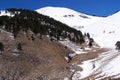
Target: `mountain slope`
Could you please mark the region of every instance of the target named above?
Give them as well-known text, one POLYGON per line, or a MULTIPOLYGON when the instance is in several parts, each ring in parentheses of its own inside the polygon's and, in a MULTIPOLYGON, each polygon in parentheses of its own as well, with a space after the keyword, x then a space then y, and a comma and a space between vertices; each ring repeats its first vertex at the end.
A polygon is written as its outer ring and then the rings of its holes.
POLYGON ((35 10, 37 11, 37 12, 42 14, 45 15, 49 16, 55 19, 56 20, 60 21, 70 26, 78 28, 82 26, 88 25, 92 23, 97 21, 98 20, 102 19, 102 17, 98 17, 84 14, 85 13, 81 13, 67 8, 57 7, 45 7, 43 8, 35 10))
MULTIPOLYGON (((42 15, 47 15, 54 18, 54 19, 62 22, 78 30, 80 30, 84 33, 90 33, 90 37, 94 38, 95 42, 97 42, 101 47, 105 48, 109 48, 109 51, 101 54, 101 51, 98 57, 94 59, 86 61, 83 62, 83 64, 78 64, 77 65, 81 67, 82 67, 83 71, 76 71, 76 72, 73 76, 73 80, 90 80, 88 79, 95 80, 102 80, 100 79, 107 80, 114 80, 114 78, 119 78, 120 76, 120 69, 118 68, 120 65, 118 62, 119 60, 120 62, 119 56, 120 58, 119 52, 113 49, 115 49, 115 43, 120 40, 120 36, 119 38, 120 32, 120 11, 117 12, 112 15, 111 15, 107 17, 101 18, 102 17, 89 16, 85 14, 82 14, 66 8, 65 8, 46 7, 36 11, 39 11, 37 12, 44 14, 42 15), (83 15, 86 17, 80 17, 77 15, 83 15), (54 11, 54 12, 52 15, 52 11, 54 11), (70 14, 71 13, 73 14, 70 14)), ((80 61, 81 59, 82 58, 78 57, 78 62, 79 63, 79 59, 80 61)), ((78 56, 83 56, 81 55, 80 55, 78 56)), ((118 79, 117 79, 115 80, 120 80, 118 79)), ((75 66, 76 64, 74 65, 75 66)))
POLYGON ((105 18, 100 21, 97 22, 89 25, 87 27, 86 25, 84 29, 80 29, 83 31, 81 32, 86 32, 86 31, 90 33, 92 37, 96 40, 97 43, 98 41, 98 45, 99 44, 103 47, 111 48, 115 48, 115 43, 120 40, 120 36, 119 38, 120 32, 119 33, 120 27, 120 21, 119 23, 120 19, 120 12, 118 12, 105 18))
POLYGON ((49 38, 47 36, 43 36, 43 39, 39 39, 39 38, 38 34, 37 36, 29 31, 25 34, 24 32, 20 31, 15 39, 14 38, 12 34, 7 32, 8 31, 0 30, 0 42, 2 42, 4 46, 4 50, 2 54, 3 55, 0 55, 0 75, 0 79, 2 80, 3 78, 6 80, 13 80, 14 77, 14 80, 25 80, 36 79, 39 77, 42 79, 47 80, 51 79, 55 79, 59 80, 64 78, 65 77, 70 77, 70 73, 71 73, 69 70, 65 69, 68 65, 67 61, 65 60, 64 56, 70 53, 69 49, 65 49, 65 47, 56 41, 54 41, 50 42, 49 38), (17 44, 19 44, 20 42, 22 50, 20 52, 17 48, 17 44), (34 41, 32 40, 31 35, 34 35, 35 39, 34 41), (28 38, 29 36, 29 40, 28 38), (62 75, 63 74, 65 75, 62 75))
MULTIPOLYGON (((81 32, 74 29, 66 25, 54 20, 53 19, 43 15, 39 14, 34 11, 23 9, 15 9, 11 8, 13 9, 8 9, 4 11, 2 11, 0 18, 0 62, 0 80, 28 80, 32 79, 39 80, 47 80, 51 79, 58 80, 64 79, 66 77, 70 77, 71 73, 69 69, 66 68, 70 68, 68 63, 65 58, 66 57, 68 57, 69 53, 73 52, 73 51, 61 44, 57 39, 58 37, 62 37, 60 39, 65 36, 65 35, 61 33, 61 29, 65 32, 70 36, 71 32, 73 36, 73 34, 78 34, 78 33, 75 32, 79 32, 79 35, 77 35, 77 37, 82 38, 80 35, 83 36, 81 32), (1 45, 2 43, 2 47, 1 45)), ((68 39, 67 35, 64 39, 66 38, 68 39)))
POLYGON ((111 48, 115 48, 114 43, 115 45, 116 41, 120 40, 119 35, 120 34, 119 30, 120 26, 119 27, 120 23, 120 12, 116 12, 116 13, 107 17, 100 17, 88 15, 81 13, 75 11, 67 8, 53 7, 46 7, 36 10, 38 12, 44 15, 50 16, 50 17, 54 18, 54 19, 62 22, 78 30, 81 30, 83 34, 84 33, 90 33, 90 36, 102 47, 111 48))
POLYGON ((87 48, 86 52, 84 52, 81 46, 77 46, 73 43, 71 47, 69 40, 67 42, 68 38, 70 41, 77 43, 84 43, 84 37, 80 31, 84 33, 90 33, 90 37, 94 38, 94 39, 101 47, 110 48, 114 48, 114 45, 117 40, 120 40, 119 35, 120 34, 119 30, 119 26, 120 12, 118 12, 112 15, 105 18, 97 17, 88 15, 71 10, 66 8, 61 8, 47 7, 36 11, 40 12, 38 13, 45 12, 41 14, 36 13, 35 11, 16 9, 8 9, 6 13, 6 11, 2 11, 0 18, 0 28, 3 30, 0 31, 1 35, 0 42, 2 42, 5 46, 5 54, 1 55, 3 57, 0 57, 1 61, 3 61, 0 65, 4 65, 0 68, 1 69, 0 76, 7 78, 6 76, 7 68, 12 70, 8 71, 11 73, 17 67, 23 68, 24 65, 25 70, 23 69, 31 80, 33 77, 43 79, 47 79, 45 80, 51 79, 60 80, 66 77, 70 78, 71 74, 70 70, 73 71, 71 67, 75 67, 75 65, 82 67, 83 71, 78 72, 77 80, 79 75, 80 76, 79 78, 85 78, 89 76, 94 76, 93 80, 97 77, 98 78, 112 77, 115 78, 112 76, 119 77, 119 70, 116 70, 117 66, 114 66, 117 61, 119 61, 119 52, 110 49, 110 51, 104 53, 100 52, 97 53, 101 54, 96 58, 92 60, 83 62, 84 63, 80 65, 78 64, 82 62, 76 62, 72 64, 68 65, 68 64, 64 57, 69 57, 70 49, 65 46, 62 45, 58 42, 60 42, 65 45, 65 44, 70 46, 74 51, 76 55, 72 54, 70 54, 72 57, 80 55, 79 56, 77 61, 81 61, 82 53, 87 55, 83 57, 89 56, 88 57, 95 52, 97 51, 93 49, 94 48, 88 50, 87 48), (22 46, 22 52, 17 51, 16 52, 17 46, 20 42, 22 46), (6 31, 4 32, 8 34, 9 38, 3 37, 3 32, 1 31, 6 31), (90 54, 86 53, 87 49, 90 54), (23 64, 22 65, 22 66, 18 64, 19 63, 23 64), (53 17, 55 19, 53 19, 49 17, 53 17), (10 66, 6 64, 10 64, 12 66, 10 66), (64 23, 62 23, 58 22, 60 21, 64 23), (44 16, 44 15, 48 15, 49 16, 44 16), (53 73, 55 74, 50 74, 53 73))

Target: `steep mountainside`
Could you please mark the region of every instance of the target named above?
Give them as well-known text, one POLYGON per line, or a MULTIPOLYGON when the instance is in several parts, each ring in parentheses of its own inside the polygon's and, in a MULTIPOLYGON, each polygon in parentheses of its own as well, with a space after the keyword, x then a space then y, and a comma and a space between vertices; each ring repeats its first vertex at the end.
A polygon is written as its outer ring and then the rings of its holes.
POLYGON ((62 23, 51 18, 47 16, 45 16, 34 11, 23 9, 15 9, 11 8, 3 11, 0 11, 0 62, 1 60, 0 67, 0 79, 4 80, 28 80, 32 79, 39 80, 47 80, 51 79, 56 80, 62 80, 66 77, 70 78, 72 73, 70 72, 71 68, 68 63, 70 62, 68 61, 67 61, 65 57, 70 58, 69 53, 73 53, 72 49, 71 51, 67 46, 62 45, 59 41, 67 40, 72 42, 81 44, 85 42, 84 37, 81 32, 62 23))

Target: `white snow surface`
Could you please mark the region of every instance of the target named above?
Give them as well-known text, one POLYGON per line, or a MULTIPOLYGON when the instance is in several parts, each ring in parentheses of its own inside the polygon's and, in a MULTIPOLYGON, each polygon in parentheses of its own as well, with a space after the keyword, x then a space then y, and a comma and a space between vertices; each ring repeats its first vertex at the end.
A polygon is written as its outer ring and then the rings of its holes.
POLYGON ((42 14, 45 15, 49 16, 55 19, 56 20, 61 21, 61 22, 73 27, 80 28, 82 28, 82 26, 88 25, 92 23, 97 21, 98 20, 102 19, 102 17, 95 17, 94 15, 94 17, 90 15, 86 15, 86 14, 75 11, 68 8, 60 7, 45 7, 43 8, 35 10, 37 11, 37 12, 42 14))
POLYGON ((93 37, 98 44, 102 47, 111 48, 115 48, 115 46, 114 46, 116 42, 120 40, 120 36, 119 38, 120 32, 120 21, 119 23, 120 19, 120 11, 103 19, 99 21, 84 27, 85 28, 80 30, 84 33, 85 32, 89 32, 91 36, 92 37, 93 37))

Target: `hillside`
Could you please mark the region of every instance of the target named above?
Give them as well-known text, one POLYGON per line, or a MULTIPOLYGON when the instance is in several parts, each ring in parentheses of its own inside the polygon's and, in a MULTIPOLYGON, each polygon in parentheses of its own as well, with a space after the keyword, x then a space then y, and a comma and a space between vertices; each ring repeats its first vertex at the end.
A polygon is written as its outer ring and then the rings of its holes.
POLYGON ((119 20, 120 12, 118 12, 114 14, 107 17, 100 17, 89 15, 72 10, 67 8, 53 7, 44 7, 46 8, 42 8, 35 11, 24 9, 18 9, 12 8, 0 11, 0 62, 1 60, 0 67, 0 79, 11 80, 50 80, 86 80, 90 80, 88 79, 96 80, 100 79, 101 80, 105 80, 109 79, 110 80, 119 79, 119 72, 120 70, 114 65, 120 65, 120 64, 116 62, 119 61, 119 56, 120 56, 118 51, 114 50, 116 41, 119 41, 119 20))
MULTIPOLYGON (((4 10, 5 14, 4 16, 1 16, 0 19, 0 24, 1 28, 13 33, 15 37, 20 30, 22 30, 26 32, 27 32, 28 28, 29 29, 35 33, 35 34, 39 34, 42 39, 42 35, 47 35, 52 39, 50 40, 54 39, 59 40, 67 38, 71 41, 78 43, 84 43, 84 38, 80 30, 79 31, 64 24, 58 21, 53 20, 55 19, 50 18, 47 16, 45 16, 34 11, 22 9, 7 9, 5 12, 4 10), (7 16, 6 16, 6 14, 10 13, 9 14, 11 15, 7 16), (12 16, 13 15, 15 16, 12 16)), ((3 15, 2 12, 1 14, 3 15)))
POLYGON ((21 30, 18 34, 16 38, 16 39, 9 33, 5 31, 1 30, 0 37, 0 43, 1 41, 4 45, 4 50, 2 54, 0 56, 0 75, 0 79, 6 78, 4 79, 7 80, 23 80, 36 79, 40 80, 38 78, 46 80, 51 79, 62 79, 67 76, 70 77, 71 72, 66 68, 69 67, 69 66, 67 62, 64 57, 65 56, 72 52, 71 50, 67 49, 65 49, 65 47, 56 41, 51 42, 48 38, 47 36, 43 36, 43 40, 39 39, 39 37, 34 35, 35 37, 35 38, 34 42, 30 36, 34 34, 28 31, 25 35, 21 30), (19 42, 21 45, 21 51, 18 47, 19 42), (28 37, 30 37, 29 41, 28 38, 28 37), (63 74, 65 75, 60 75, 63 74))
MULTIPOLYGON (((105 17, 100 17, 89 15, 82 13, 77 12, 73 10, 67 8, 55 7, 46 7, 36 10, 38 12, 44 15, 50 16, 51 17, 70 26, 71 27, 81 31, 83 34, 90 33, 90 37, 94 39, 94 41, 98 43, 101 46, 99 47, 106 49, 106 48, 108 49, 102 52, 101 51, 97 53, 93 51, 85 54, 79 54, 79 50, 77 55, 74 57, 73 58, 73 65, 76 66, 80 66, 78 67, 83 69, 79 70, 75 70, 72 80, 119 80, 119 70, 118 66, 120 65, 118 62, 119 60, 120 62, 119 55, 120 57, 119 52, 118 53, 115 49, 115 43, 118 41, 120 41, 119 34, 120 34, 119 30, 120 26, 119 20, 120 22, 120 12, 118 11, 115 13, 109 16, 105 17), (52 11, 54 11, 54 14, 52 14, 52 11), (81 16, 77 16, 79 15, 83 15, 81 16), (117 67, 116 65, 117 62, 117 67), (83 16, 84 15, 84 18, 83 16)), ((77 53, 77 51, 75 52, 77 53)))
POLYGON ((66 40, 71 42, 81 44, 85 42, 84 40, 84 36, 82 34, 80 30, 79 31, 66 25, 47 16, 45 16, 34 11, 25 9, 19 9, 11 8, 9 9, 0 11, 0 62, 1 60, 0 67, 0 79, 11 80, 24 80, 35 79, 40 80, 38 79, 46 80, 51 79, 60 80, 66 78, 64 77, 69 77, 70 79, 72 72, 71 74, 69 63, 66 59, 67 57, 69 60, 69 54, 74 52, 68 47, 64 45, 59 42, 60 41, 66 40))

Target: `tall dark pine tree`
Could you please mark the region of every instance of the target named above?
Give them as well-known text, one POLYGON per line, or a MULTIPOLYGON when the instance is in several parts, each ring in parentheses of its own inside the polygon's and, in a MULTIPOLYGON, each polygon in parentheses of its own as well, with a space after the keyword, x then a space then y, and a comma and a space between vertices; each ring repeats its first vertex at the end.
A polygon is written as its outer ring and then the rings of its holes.
POLYGON ((2 42, 0 42, 0 52, 1 56, 4 50, 4 46, 2 42))
POLYGON ((93 44, 92 43, 90 40, 89 45, 90 49, 91 48, 93 44))
POLYGON ((90 34, 88 33, 87 32, 87 37, 90 38, 90 34))
POLYGON ((22 50, 22 46, 21 43, 18 43, 17 48, 17 50, 21 51, 22 50))

